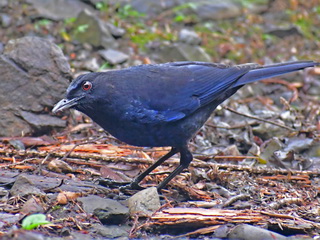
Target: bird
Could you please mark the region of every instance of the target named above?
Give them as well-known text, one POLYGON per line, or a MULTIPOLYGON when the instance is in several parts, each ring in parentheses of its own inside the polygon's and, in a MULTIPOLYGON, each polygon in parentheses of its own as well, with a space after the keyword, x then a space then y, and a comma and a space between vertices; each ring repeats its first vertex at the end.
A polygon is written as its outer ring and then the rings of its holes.
POLYGON ((66 98, 58 102, 52 110, 53 114, 68 108, 73 108, 87 115, 105 130, 118 139, 130 145, 146 147, 171 147, 171 150, 133 180, 129 187, 133 189, 140 189, 139 183, 150 173, 165 161, 177 153, 181 153, 179 165, 156 187, 160 192, 173 178, 187 168, 194 157, 188 147, 188 143, 191 139, 205 123, 217 106, 230 97, 246 84, 319 65, 320 63, 313 61, 297 61, 264 65, 249 63, 237 65, 228 65, 219 63, 188 61, 156 64, 145 64, 122 69, 103 72, 92 72, 81 75, 72 81, 66 91, 66 98))

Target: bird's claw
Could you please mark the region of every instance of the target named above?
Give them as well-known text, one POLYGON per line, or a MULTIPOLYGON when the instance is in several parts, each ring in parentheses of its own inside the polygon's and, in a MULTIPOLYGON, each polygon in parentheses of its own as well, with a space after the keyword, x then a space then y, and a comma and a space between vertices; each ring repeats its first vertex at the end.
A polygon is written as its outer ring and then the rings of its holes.
POLYGON ((142 190, 146 188, 142 187, 137 183, 133 181, 133 182, 130 183, 126 185, 119 187, 120 192, 121 191, 128 190, 142 190))

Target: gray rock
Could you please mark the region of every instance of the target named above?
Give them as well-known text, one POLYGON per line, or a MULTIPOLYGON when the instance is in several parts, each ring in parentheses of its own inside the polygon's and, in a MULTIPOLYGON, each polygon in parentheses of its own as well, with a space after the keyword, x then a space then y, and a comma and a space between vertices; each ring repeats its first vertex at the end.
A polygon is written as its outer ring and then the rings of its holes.
POLYGON ((282 38, 294 35, 301 36, 303 36, 303 34, 296 26, 280 27, 276 26, 278 27, 273 27, 273 29, 271 29, 266 33, 273 35, 277 37, 282 38))
POLYGON ((143 13, 149 16, 154 16, 162 12, 167 9, 172 8, 178 5, 182 4, 186 2, 185 0, 166 0, 162 1, 156 0, 147 0, 149 1, 141 0, 132 0, 130 3, 133 9, 137 10, 138 12, 143 13))
POLYGON ((23 214, 28 215, 38 213, 44 213, 44 209, 40 202, 34 198, 29 198, 23 205, 21 209, 20 208, 20 213, 23 214))
POLYGON ((128 199, 129 211, 131 216, 134 215, 138 214, 140 216, 149 216, 151 215, 160 208, 160 201, 156 186, 151 188, 148 188, 138 192, 128 199))
POLYGON ((13 229, 1 236, 1 240, 48 240, 48 238, 47 238, 41 233, 33 231, 18 229, 13 229))
POLYGON ((98 217, 101 222, 105 224, 118 224, 124 222, 127 218, 129 214, 129 210, 128 208, 117 201, 110 199, 100 198, 102 197, 92 195, 86 197, 78 198, 78 202, 79 200, 83 205, 83 209, 88 213, 93 214, 98 217))
POLYGON ((68 83, 71 78, 70 71, 70 67, 60 48, 50 41, 36 37, 25 37, 18 39, 9 41, 0 57, 0 101, 2 105, 2 116, 0 119, 0 136, 18 136, 22 133, 27 134, 40 131, 40 132, 47 131, 47 128, 53 126, 62 127, 66 124, 58 118, 48 116, 44 117, 45 112, 49 113, 49 109, 60 99, 64 96, 68 83), (49 122, 53 125, 49 127, 49 122))
POLYGON ((202 41, 198 34, 194 31, 186 29, 182 29, 179 33, 179 41, 191 45, 199 45, 201 42, 202 41))
POLYGON ((162 44, 162 45, 155 48, 150 48, 151 56, 151 58, 157 62, 181 61, 199 61, 210 62, 211 60, 210 56, 206 53, 204 49, 199 46, 192 46, 188 44, 180 43, 176 43, 174 44, 162 44))
POLYGON ((128 60, 129 56, 128 55, 116 50, 110 49, 106 50, 100 50, 99 53, 103 58, 113 65, 119 64, 124 62, 128 60))
POLYGON ((186 14, 193 14, 197 16, 201 20, 213 20, 233 18, 242 15, 242 7, 239 1, 229 0, 223 0, 225 1, 217 0, 201 0, 197 1, 179 0, 161 0, 163 1, 155 0, 147 0, 149 1, 141 0, 133 0, 129 2, 133 8, 139 12, 144 13, 148 16, 155 16, 163 12, 164 10, 171 9, 178 6, 183 6, 184 4, 188 4, 182 11, 186 14))
POLYGON ((13 196, 24 196, 32 194, 40 195, 38 194, 44 194, 39 188, 35 187, 31 180, 30 180, 26 177, 28 176, 20 175, 16 180, 15 182, 10 190, 10 194, 13 196))
POLYGON ((59 127, 61 128, 66 127, 66 121, 59 119, 56 118, 49 115, 43 114, 35 114, 30 112, 24 111, 20 111, 19 113, 24 120, 32 126, 36 128, 43 129, 49 128, 52 127, 59 127))
POLYGON ((83 68, 87 70, 92 71, 94 72, 99 70, 100 68, 100 66, 98 62, 97 58, 93 57, 94 58, 90 58, 84 61, 82 65, 83 68))
POLYGON ((106 23, 99 19, 95 13, 86 9, 78 15, 77 19, 74 24, 73 33, 73 37, 77 40, 82 43, 88 43, 96 47, 100 47, 101 46, 106 48, 115 47, 118 45, 113 37, 109 31, 106 23))
POLYGON ((5 213, 1 212, 0 215, 0 228, 3 228, 3 226, 12 224, 17 223, 20 219, 20 214, 13 214, 5 213))
POLYGON ((230 231, 228 235, 228 239, 236 239, 255 240, 260 240, 271 239, 284 240, 288 238, 284 236, 274 232, 247 224, 242 224, 237 226, 230 231))
POLYGON ((11 24, 12 19, 10 15, 6 14, 1 14, 0 17, 0 19, 2 27, 6 28, 10 26, 11 24))
POLYGON ((77 17, 78 14, 85 9, 91 9, 93 8, 83 2, 78 0, 27 0, 27 2, 33 5, 33 6, 37 11, 39 15, 39 16, 50 19, 55 20, 63 20, 69 18, 77 17))
POLYGON ((110 23, 106 23, 107 26, 110 32, 113 37, 118 38, 122 37, 126 32, 126 30, 122 28, 114 26, 114 25, 110 23))
POLYGON ((8 0, 0 0, 0 7, 4 7, 8 5, 8 0))
POLYGON ((223 1, 219 0, 203 0, 205 1, 201 1, 195 2, 195 7, 190 10, 201 20, 217 20, 233 18, 240 16, 242 13, 242 7, 239 3, 238 1, 226 0, 223 1))
POLYGON ((113 225, 105 226, 97 224, 92 227, 95 229, 95 232, 103 237, 110 239, 115 238, 124 237, 128 237, 129 233, 131 228, 128 226, 122 225, 124 226, 113 225))

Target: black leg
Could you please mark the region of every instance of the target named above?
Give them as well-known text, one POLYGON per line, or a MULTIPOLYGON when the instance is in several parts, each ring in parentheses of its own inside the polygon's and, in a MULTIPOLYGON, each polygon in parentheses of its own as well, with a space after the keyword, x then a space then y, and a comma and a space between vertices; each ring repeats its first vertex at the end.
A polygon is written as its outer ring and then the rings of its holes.
POLYGON ((177 175, 181 173, 184 169, 188 167, 193 158, 192 154, 191 153, 188 149, 187 146, 183 146, 185 147, 180 148, 180 163, 178 167, 166 178, 157 186, 157 189, 158 191, 164 188, 167 184, 169 182, 177 175))
POLYGON ((130 185, 131 188, 134 189, 141 189, 141 187, 139 185, 140 182, 151 172, 165 161, 178 152, 178 149, 174 148, 172 148, 167 154, 162 157, 156 162, 147 169, 137 177, 136 178, 130 185))

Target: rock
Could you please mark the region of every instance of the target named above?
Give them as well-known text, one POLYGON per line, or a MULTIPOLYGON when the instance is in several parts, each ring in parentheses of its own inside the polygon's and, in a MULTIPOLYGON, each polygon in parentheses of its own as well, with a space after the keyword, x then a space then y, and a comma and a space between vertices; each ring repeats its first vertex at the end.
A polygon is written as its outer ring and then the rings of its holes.
POLYGON ((198 34, 194 31, 186 29, 182 29, 179 33, 179 41, 190 45, 199 45, 201 42, 202 41, 198 34))
POLYGON ((10 225, 15 223, 19 221, 20 219, 20 214, 12 214, 1 212, 0 215, 0 228, 4 229, 3 228, 3 226, 10 225))
MULTIPOLYGON (((288 131, 287 129, 281 128, 275 125, 273 125, 266 123, 262 123, 257 126, 252 128, 254 134, 258 136, 262 139, 265 140, 269 139, 273 137, 280 137, 285 135, 288 131)), ((278 119, 278 120, 275 121, 279 124, 285 125, 284 122, 278 119)))
POLYGON ((240 16, 242 13, 242 6, 234 1, 230 0, 220 1, 222 0, 208 0, 204 1, 200 1, 196 3, 195 4, 196 7, 190 10, 201 20, 217 20, 233 18, 240 16))
POLYGON ((28 215, 38 213, 44 213, 44 209, 39 200, 35 198, 29 198, 23 205, 21 209, 20 208, 20 213, 23 214, 28 215))
POLYGON ((130 215, 149 216, 151 215, 160 208, 160 200, 158 192, 156 187, 151 187, 153 188, 148 188, 138 192, 128 199, 128 202, 130 215))
POLYGON ((107 49, 109 50, 100 50, 99 53, 103 58, 113 65, 119 64, 124 62, 128 60, 129 56, 126 54, 122 53, 122 52, 111 49, 107 49))
POLYGON ((272 29, 271 28, 268 32, 267 30, 267 34, 270 34, 280 38, 283 38, 289 36, 295 35, 299 36, 303 36, 303 34, 296 26, 280 27, 277 26, 272 29))
POLYGON ((228 239, 235 239, 240 240, 238 239, 253 240, 260 240, 271 239, 284 240, 288 238, 284 236, 274 232, 247 224, 242 224, 237 226, 230 231, 228 235, 228 239))
POLYGON ((4 49, 4 45, 1 41, 0 43, 0 54, 2 54, 4 49))
POLYGON ((78 198, 78 202, 79 200, 83 205, 83 209, 89 214, 93 214, 98 217, 101 222, 105 224, 118 224, 124 222, 127 218, 129 214, 129 209, 125 206, 114 200, 102 198, 98 196, 91 195, 86 197, 78 198))
POLYGON ((0 119, 0 136, 20 136, 21 134, 40 133, 46 132, 53 127, 64 127, 66 122, 54 117, 48 115, 51 107, 60 99, 64 96, 68 83, 71 78, 70 67, 60 48, 50 41, 36 37, 24 37, 19 39, 9 41, 0 57, 0 75, 2 76, 0 82, 0 101, 2 105, 2 116, 0 119))
POLYGON ((51 171, 53 171, 59 173, 68 173, 73 172, 73 170, 71 166, 65 162, 61 160, 57 159, 53 159, 55 160, 50 161, 48 165, 48 169, 51 171))
POLYGON ((6 233, 1 236, 1 240, 49 240, 44 235, 38 232, 31 231, 27 230, 17 229, 19 230, 13 229, 12 230, 7 233, 6 233))
POLYGON ((116 38, 121 38, 126 32, 126 30, 122 28, 114 26, 114 25, 110 23, 106 23, 107 26, 112 36, 116 38))
POLYGON ((98 62, 97 58, 93 57, 88 59, 83 62, 82 63, 82 67, 87 70, 92 71, 94 72, 99 70, 100 68, 100 66, 98 62))
POLYGON ((176 43, 172 44, 163 44, 154 48, 152 46, 149 50, 151 54, 151 58, 156 62, 160 62, 181 61, 197 61, 210 62, 211 60, 210 56, 206 53, 204 49, 199 46, 192 46, 188 44, 180 43, 176 43))
POLYGON ((263 148, 259 157, 261 162, 265 163, 269 161, 272 157, 275 151, 277 151, 283 148, 283 144, 278 138, 274 137, 264 143, 263 148))
POLYGON ((27 2, 33 5, 33 6, 37 11, 39 15, 39 16, 50 19, 55 20, 64 20, 64 19, 77 17, 78 14, 85 9, 89 9, 92 10, 92 7, 91 7, 83 2, 78 0, 51 0, 47 1, 39 0, 27 0, 27 2))
POLYGON ((10 194, 13 196, 24 196, 32 194, 38 195, 43 193, 39 188, 35 187, 33 183, 24 175, 20 175, 16 180, 15 182, 10 190, 10 194))
POLYGON ((0 17, 1 26, 4 28, 6 28, 10 26, 11 24, 12 19, 10 15, 6 14, 1 14, 0 17))
POLYGON ((167 9, 172 8, 176 6, 184 3, 186 1, 180 0, 166 0, 162 1, 156 0, 147 0, 149 1, 141 0, 133 0, 129 2, 131 3, 129 4, 133 7, 132 8, 141 13, 143 13, 149 16, 155 16, 167 9))
POLYGON ((74 24, 73 33, 73 37, 77 40, 82 43, 88 43, 96 47, 103 47, 108 48, 118 46, 115 40, 112 36, 107 27, 107 24, 98 18, 94 12, 93 12, 86 9, 80 13, 77 17, 77 19, 74 24))
POLYGON ((129 2, 133 9, 137 10, 139 12, 144 13, 148 16, 155 16, 168 9, 172 9, 178 6, 186 6, 182 11, 186 14, 193 14, 197 16, 201 20, 216 20, 232 18, 242 15, 242 7, 239 1, 227 0, 223 1, 219 0, 201 0, 197 1, 179 0, 165 0, 161 1, 157 0, 147 0, 149 1, 141 0, 133 0, 129 2))
POLYGON ((35 128, 40 129, 46 129, 52 127, 58 127, 62 128, 66 126, 66 121, 59 119, 56 118, 49 115, 41 114, 35 114, 30 112, 24 111, 20 111, 20 114, 21 116, 24 120, 35 128))
POLYGON ((123 226, 114 225, 106 226, 96 224, 92 227, 95 229, 95 232, 103 237, 110 239, 115 238, 124 237, 128 237, 129 233, 131 228, 128 226, 123 225, 123 226))
POLYGON ((8 0, 0 0, 0 7, 6 7, 8 4, 8 0))

